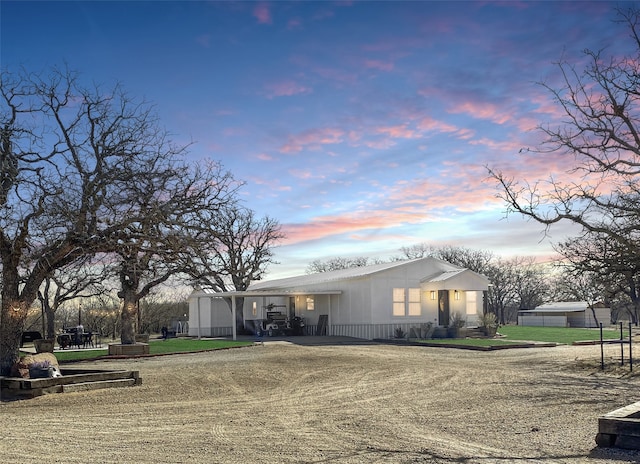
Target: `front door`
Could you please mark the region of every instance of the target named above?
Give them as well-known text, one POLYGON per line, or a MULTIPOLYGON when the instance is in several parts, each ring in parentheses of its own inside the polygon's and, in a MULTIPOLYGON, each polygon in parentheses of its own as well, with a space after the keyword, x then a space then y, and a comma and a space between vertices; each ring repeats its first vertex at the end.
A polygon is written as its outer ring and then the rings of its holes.
POLYGON ((450 321, 449 294, 449 290, 438 290, 438 309, 439 307, 438 316, 438 326, 448 326, 450 321))
POLYGON ((289 302, 289 319, 292 320, 295 316, 295 297, 290 297, 289 302))

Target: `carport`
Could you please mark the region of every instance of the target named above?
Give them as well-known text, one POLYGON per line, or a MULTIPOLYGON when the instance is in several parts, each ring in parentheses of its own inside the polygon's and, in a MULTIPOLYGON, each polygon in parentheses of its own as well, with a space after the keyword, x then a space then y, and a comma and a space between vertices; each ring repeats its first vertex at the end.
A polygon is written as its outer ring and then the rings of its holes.
MULTIPOLYGON (((327 316, 328 320, 327 328, 330 330, 332 322, 332 296, 343 294, 341 290, 324 290, 302 291, 282 291, 267 290, 263 291, 245 291, 219 292, 209 295, 212 297, 231 298, 232 330, 232 339, 237 341, 237 328, 235 323, 237 312, 237 298, 263 298, 265 300, 270 297, 281 297, 285 298, 290 297, 306 296, 327 295, 329 307, 327 316)), ((198 297, 197 317, 198 333, 198 337, 200 337, 201 325, 201 314, 200 301, 198 297)))

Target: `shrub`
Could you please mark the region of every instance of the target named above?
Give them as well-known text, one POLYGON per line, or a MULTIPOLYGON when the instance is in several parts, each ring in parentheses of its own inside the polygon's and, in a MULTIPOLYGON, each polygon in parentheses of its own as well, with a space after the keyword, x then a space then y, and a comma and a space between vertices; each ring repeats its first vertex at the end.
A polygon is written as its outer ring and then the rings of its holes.
POLYGON ((398 339, 403 339, 407 336, 406 335, 403 329, 399 327, 397 328, 396 328, 394 333, 394 337, 398 339))
POLYGON ((479 327, 488 328, 495 328, 498 326, 497 319, 495 314, 490 312, 488 312, 478 317, 478 319, 479 327))
POLYGON ((465 320, 459 312, 456 312, 451 315, 449 323, 449 327, 452 328, 460 328, 464 327, 465 323, 465 320))

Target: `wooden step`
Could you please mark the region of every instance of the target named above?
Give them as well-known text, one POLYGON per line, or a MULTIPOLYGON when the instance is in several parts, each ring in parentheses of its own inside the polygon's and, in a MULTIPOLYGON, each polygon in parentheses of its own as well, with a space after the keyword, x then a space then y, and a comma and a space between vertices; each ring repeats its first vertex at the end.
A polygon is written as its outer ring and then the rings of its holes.
POLYGON ((123 387, 134 386, 136 383, 136 379, 132 378, 126 379, 106 380, 102 381, 86 382, 77 383, 65 385, 62 386, 62 392, 71 392, 86 391, 106 388, 123 387))

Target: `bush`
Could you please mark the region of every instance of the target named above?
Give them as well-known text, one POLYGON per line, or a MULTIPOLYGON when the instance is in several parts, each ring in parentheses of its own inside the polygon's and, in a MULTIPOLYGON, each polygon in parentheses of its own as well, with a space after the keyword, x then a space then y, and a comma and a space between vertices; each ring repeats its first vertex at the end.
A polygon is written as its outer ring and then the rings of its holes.
POLYGON ((465 323, 465 319, 463 317, 459 312, 456 312, 451 315, 449 323, 449 327, 452 328, 460 328, 464 327, 465 323))
POLYGON ((396 327, 394 334, 394 338, 399 339, 403 339, 407 336, 406 335, 403 329, 399 327, 397 329, 396 327))
POLYGON ((482 315, 478 317, 479 327, 486 328, 497 328, 498 325, 496 316, 494 313, 488 312, 487 313, 482 315))

